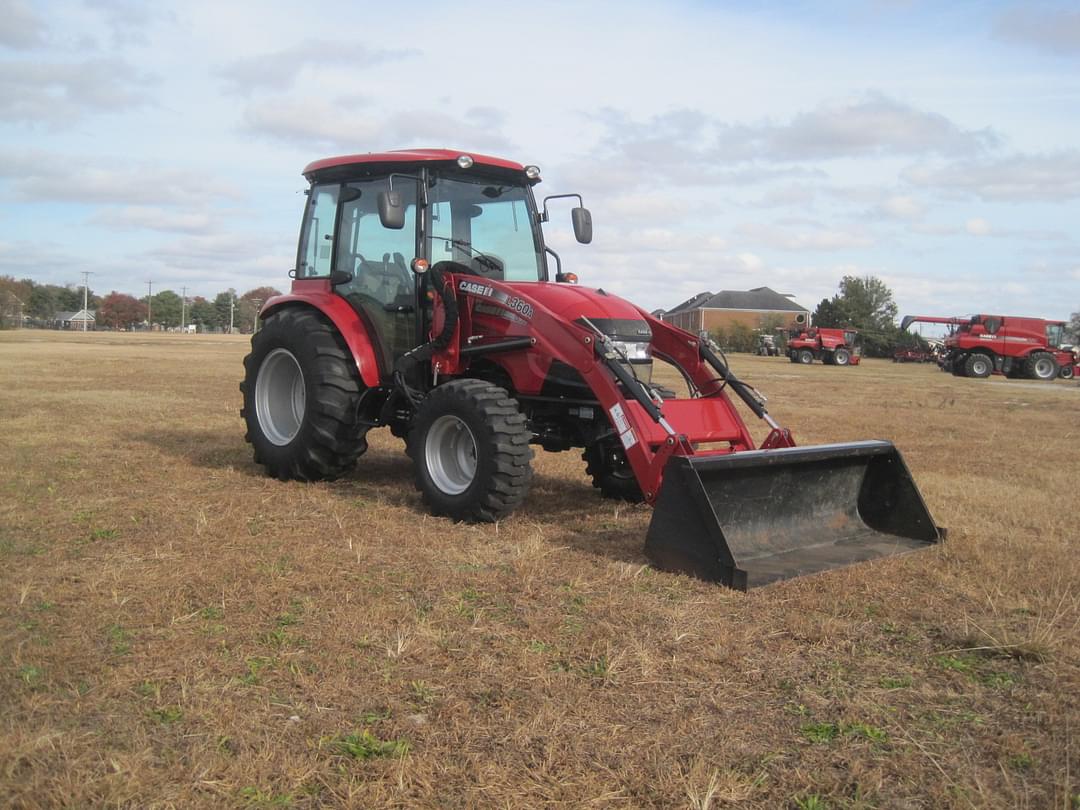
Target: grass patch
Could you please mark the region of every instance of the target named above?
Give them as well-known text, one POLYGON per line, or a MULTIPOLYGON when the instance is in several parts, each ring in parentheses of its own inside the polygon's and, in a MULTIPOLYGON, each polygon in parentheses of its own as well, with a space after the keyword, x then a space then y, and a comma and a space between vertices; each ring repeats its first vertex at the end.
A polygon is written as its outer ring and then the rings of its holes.
POLYGON ((409 745, 407 741, 401 739, 395 740, 380 740, 368 728, 358 732, 353 732, 337 738, 322 740, 323 744, 333 752, 353 759, 364 760, 386 757, 402 757, 409 751, 409 745))

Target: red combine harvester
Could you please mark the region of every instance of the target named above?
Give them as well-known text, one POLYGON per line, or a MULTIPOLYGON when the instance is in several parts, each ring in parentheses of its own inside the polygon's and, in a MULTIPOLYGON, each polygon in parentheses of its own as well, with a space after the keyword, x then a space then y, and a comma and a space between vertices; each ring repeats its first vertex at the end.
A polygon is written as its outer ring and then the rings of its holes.
POLYGON ((792 363, 812 364, 816 359, 826 364, 842 366, 859 365, 861 351, 857 343, 858 330, 812 327, 800 332, 796 337, 790 338, 787 343, 789 357, 792 363))
POLYGON ((942 369, 958 376, 984 378, 996 373, 1012 378, 1026 378, 1048 381, 1061 377, 1070 379, 1077 374, 1077 358, 1071 350, 1062 348, 1065 322, 1032 318, 981 314, 967 317, 905 316, 900 325, 904 331, 913 323, 934 323, 950 326, 950 334, 945 338, 942 369))
POLYGON ((553 451, 581 448, 594 484, 607 496, 647 502, 655 507, 645 551, 659 567, 742 588, 934 545, 942 537, 898 451, 886 440, 801 448, 767 413, 764 398, 734 374, 718 348, 601 289, 580 288, 542 238, 551 200, 577 198, 570 216, 578 242, 591 242, 592 220, 577 194, 533 199, 540 169, 497 158, 442 150, 415 150, 330 158, 312 163, 304 171, 309 183, 291 292, 266 301, 245 367, 243 416, 256 461, 278 479, 334 479, 348 472, 366 449, 367 431, 384 426, 405 439, 417 486, 429 511, 455 520, 494 521, 508 516, 526 497, 531 478, 532 444, 553 451), (676 365, 686 380, 690 395, 669 399, 651 381, 653 358, 676 365), (766 422, 771 431, 757 448, 729 394, 766 422))

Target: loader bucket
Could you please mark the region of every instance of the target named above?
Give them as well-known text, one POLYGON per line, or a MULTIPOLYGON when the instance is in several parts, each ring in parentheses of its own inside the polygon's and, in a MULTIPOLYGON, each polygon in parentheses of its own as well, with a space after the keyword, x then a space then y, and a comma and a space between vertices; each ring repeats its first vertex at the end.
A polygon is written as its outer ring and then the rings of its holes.
POLYGON ((888 441, 867 441, 854 443, 749 451, 719 455, 672 456, 665 466, 663 480, 646 539, 646 553, 660 569, 686 573, 742 590, 785 579, 906 552, 938 543, 944 534, 935 524, 898 450, 888 441))

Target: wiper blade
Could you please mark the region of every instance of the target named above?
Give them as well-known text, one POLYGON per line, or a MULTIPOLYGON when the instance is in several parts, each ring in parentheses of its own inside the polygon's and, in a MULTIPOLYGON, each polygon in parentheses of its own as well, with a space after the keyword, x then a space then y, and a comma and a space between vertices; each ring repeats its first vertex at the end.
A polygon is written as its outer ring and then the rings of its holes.
POLYGON ((502 270, 501 265, 493 258, 475 249, 469 241, 446 237, 432 235, 427 237, 431 241, 442 241, 468 252, 470 256, 483 266, 493 272, 497 272, 502 270))

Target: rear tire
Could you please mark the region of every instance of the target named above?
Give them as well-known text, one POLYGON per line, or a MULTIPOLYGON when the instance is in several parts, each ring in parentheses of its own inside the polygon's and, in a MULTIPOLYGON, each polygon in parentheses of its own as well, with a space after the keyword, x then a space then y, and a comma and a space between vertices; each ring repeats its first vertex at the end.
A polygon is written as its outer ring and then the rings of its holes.
POLYGON ((252 349, 244 360, 245 379, 240 385, 245 403, 240 413, 248 425, 245 439, 253 445, 255 462, 264 465, 267 474, 280 480, 332 480, 349 471, 366 448, 366 427, 357 421, 357 405, 363 386, 350 353, 334 326, 315 310, 292 307, 268 316, 260 330, 252 336, 252 349))
POLYGON ((846 366, 850 364, 851 356, 849 351, 845 348, 836 348, 833 353, 833 363, 838 366, 846 366))
POLYGON ((586 473, 591 477, 593 486, 598 489, 603 497, 635 503, 640 503, 644 501, 643 495, 621 445, 616 441, 599 441, 587 447, 582 456, 586 463, 586 473))
POLYGON ((529 445, 531 434, 516 401, 502 388, 479 379, 460 379, 445 383, 434 389, 418 407, 409 435, 407 451, 414 464, 416 486, 432 513, 459 521, 494 522, 510 514, 526 497, 532 474, 530 463, 533 455, 529 445))
POLYGON ((1044 381, 1054 380, 1058 376, 1059 368, 1053 355, 1047 352, 1033 352, 1025 361, 1024 367, 1028 378, 1044 381))
POLYGON ((803 349, 798 354, 798 361, 802 364, 812 364, 814 360, 814 353, 807 349, 803 349))
POLYGON ((990 376, 993 371, 994 365, 993 359, 987 355, 980 352, 974 352, 968 356, 964 364, 964 368, 966 376, 974 378, 985 378, 990 376))
POLYGON ((1063 379, 1073 379, 1075 372, 1075 366, 1071 364, 1065 365, 1060 367, 1059 376, 1063 379))

